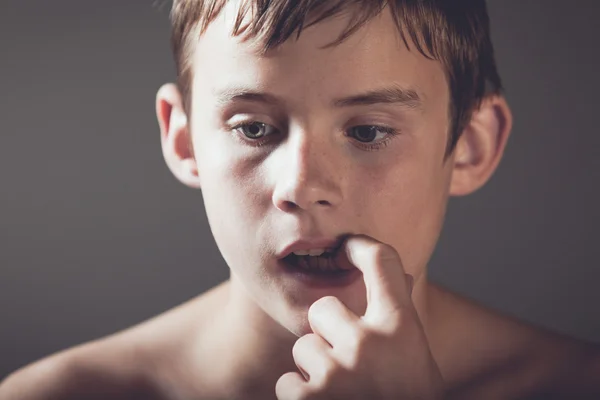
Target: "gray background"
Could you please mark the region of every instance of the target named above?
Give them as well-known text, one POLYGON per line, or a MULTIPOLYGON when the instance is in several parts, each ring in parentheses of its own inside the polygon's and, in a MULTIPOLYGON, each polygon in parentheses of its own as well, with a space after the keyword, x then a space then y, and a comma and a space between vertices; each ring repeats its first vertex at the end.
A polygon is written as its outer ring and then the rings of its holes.
MULTIPOLYGON (((153 1, 1 0, 0 15, 0 376, 55 351, 118 331, 168 309, 208 289, 229 275, 209 231, 200 192, 184 187, 173 178, 163 161, 154 109, 154 95, 161 83, 175 79, 169 43, 168 9, 155 7, 153 1)), ((598 1, 535 1, 499 0, 490 2, 493 35, 499 66, 515 116, 514 130, 501 166, 487 186, 471 196, 451 200, 446 225, 431 264, 431 279, 487 305, 542 326, 583 339, 600 342, 599 237, 598 184, 600 137, 597 127, 600 86, 598 1)))

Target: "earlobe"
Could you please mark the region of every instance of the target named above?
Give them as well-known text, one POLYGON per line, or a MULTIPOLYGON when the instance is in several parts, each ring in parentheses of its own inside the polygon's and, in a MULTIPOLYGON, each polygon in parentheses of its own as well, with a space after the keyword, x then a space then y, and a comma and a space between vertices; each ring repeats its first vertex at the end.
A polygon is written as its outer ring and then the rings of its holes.
POLYGON ((474 111, 457 144, 453 156, 453 166, 452 177, 449 194, 453 196, 460 196, 472 193, 484 185, 494 173, 502 157, 512 126, 512 114, 503 96, 492 95, 483 100, 480 107, 474 111))
POLYGON ((193 188, 200 188, 199 176, 196 159, 191 146, 190 133, 188 119, 183 106, 183 102, 180 94, 175 84, 165 84, 159 89, 156 99, 156 112, 161 134, 161 144, 164 158, 168 167, 176 178, 184 184, 193 188))

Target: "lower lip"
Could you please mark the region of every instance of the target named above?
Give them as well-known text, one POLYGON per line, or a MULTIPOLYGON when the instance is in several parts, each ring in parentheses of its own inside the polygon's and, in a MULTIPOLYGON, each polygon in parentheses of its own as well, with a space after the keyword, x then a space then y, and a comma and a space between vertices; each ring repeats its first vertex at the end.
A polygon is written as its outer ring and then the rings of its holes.
POLYGON ((325 288, 344 287, 349 286, 361 276, 362 274, 359 269, 354 268, 333 273, 323 273, 306 270, 296 266, 284 259, 278 260, 278 264, 283 270, 285 274, 302 283, 309 287, 318 288, 325 288))

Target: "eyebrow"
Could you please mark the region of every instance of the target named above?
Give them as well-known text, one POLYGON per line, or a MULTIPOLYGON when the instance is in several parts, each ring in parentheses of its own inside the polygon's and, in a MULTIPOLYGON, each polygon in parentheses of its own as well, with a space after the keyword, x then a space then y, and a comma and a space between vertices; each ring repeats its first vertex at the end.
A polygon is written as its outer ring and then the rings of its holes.
POLYGON ((342 107, 379 104, 393 104, 402 105, 412 109, 420 108, 422 104, 421 98, 415 90, 400 87, 396 85, 372 90, 362 93, 334 100, 331 104, 336 107, 342 107))
MULTIPOLYGON (((330 106, 338 108, 356 106, 361 106, 379 104, 390 104, 401 105, 410 109, 417 109, 422 107, 422 101, 416 90, 408 88, 403 88, 397 85, 371 90, 361 93, 333 100, 330 106)), ((236 101, 252 101, 273 105, 284 104, 283 100, 277 96, 270 93, 258 91, 244 87, 230 87, 217 92, 217 100, 220 105, 224 105, 236 101)))

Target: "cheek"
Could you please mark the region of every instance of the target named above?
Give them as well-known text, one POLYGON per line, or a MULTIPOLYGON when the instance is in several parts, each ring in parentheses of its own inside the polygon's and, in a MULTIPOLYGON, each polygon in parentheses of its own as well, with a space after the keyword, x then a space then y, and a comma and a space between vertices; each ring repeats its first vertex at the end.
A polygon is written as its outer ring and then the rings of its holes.
MULTIPOLYGON (((227 142, 227 138, 212 137, 212 138, 199 137, 195 144, 197 160, 201 183, 201 190, 209 224, 217 245, 228 265, 239 265, 238 257, 247 258, 259 244, 256 233, 256 227, 264 216, 264 200, 260 196, 260 177, 257 172, 256 161, 240 154, 238 147, 227 142)), ((223 136, 228 133, 220 132, 223 136)))
POLYGON ((259 173, 261 160, 256 157, 249 157, 243 146, 236 144, 231 137, 232 133, 217 130, 213 127, 207 127, 205 131, 214 133, 198 135, 196 147, 201 150, 196 153, 203 195, 215 203, 215 208, 220 208, 242 220, 254 216, 261 203, 259 195, 260 177, 259 173))
POLYGON ((384 173, 380 171, 379 179, 363 179, 366 184, 361 191, 363 202, 369 210, 362 223, 364 231, 377 239, 392 245, 400 255, 407 271, 416 272, 424 268, 430 258, 441 229, 447 197, 447 172, 443 169, 441 158, 436 160, 432 156, 421 158, 416 156, 406 159, 395 168, 384 173))

